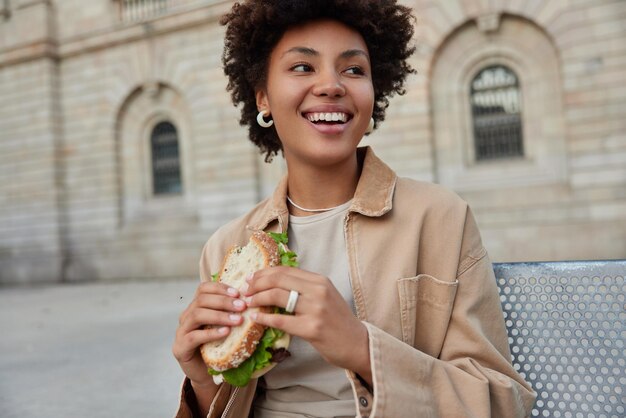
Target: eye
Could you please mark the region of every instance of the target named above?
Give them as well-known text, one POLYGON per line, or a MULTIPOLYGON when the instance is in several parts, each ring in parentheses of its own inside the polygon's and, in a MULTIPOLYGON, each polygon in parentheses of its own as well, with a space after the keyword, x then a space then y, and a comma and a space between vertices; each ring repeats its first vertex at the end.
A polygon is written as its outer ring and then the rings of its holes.
POLYGON ((364 75, 365 73, 361 67, 357 66, 353 66, 348 68, 344 71, 348 74, 353 75, 364 75))
POLYGON ((291 67, 290 70, 296 72, 309 72, 313 71, 313 67, 308 64, 303 63, 299 63, 291 67))

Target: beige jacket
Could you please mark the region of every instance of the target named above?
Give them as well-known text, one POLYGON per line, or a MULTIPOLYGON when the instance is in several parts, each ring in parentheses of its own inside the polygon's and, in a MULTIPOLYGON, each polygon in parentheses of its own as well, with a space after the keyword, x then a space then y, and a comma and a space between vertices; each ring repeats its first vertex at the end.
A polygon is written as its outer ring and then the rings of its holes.
MULTIPOLYGON (((370 393, 352 373, 347 372, 353 385, 357 409, 361 417, 407 418, 424 417, 528 417, 536 396, 511 365, 508 341, 492 266, 481 240, 475 221, 467 204, 456 195, 436 185, 400 178, 368 148, 360 148, 359 153, 364 160, 362 172, 352 204, 344 223, 352 286, 357 315, 368 328, 373 384, 370 393)), ((284 178, 272 197, 262 202, 244 216, 229 223, 214 234, 204 248, 200 264, 201 280, 208 280, 219 266, 227 248, 235 244, 244 245, 253 230, 287 230, 288 210, 285 203, 287 184, 284 178)), ((222 384, 208 417, 247 417, 255 394, 256 380, 244 388, 236 389, 222 384)), ((191 391, 186 381, 177 417, 190 417, 187 397, 191 391)))

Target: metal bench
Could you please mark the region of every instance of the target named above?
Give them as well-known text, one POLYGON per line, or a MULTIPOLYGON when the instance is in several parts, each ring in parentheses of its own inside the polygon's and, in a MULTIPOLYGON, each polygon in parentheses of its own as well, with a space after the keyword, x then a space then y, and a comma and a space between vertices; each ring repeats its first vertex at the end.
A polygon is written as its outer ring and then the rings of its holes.
POLYGON ((533 387, 538 395, 531 417, 626 417, 626 353, 624 345, 626 330, 625 290, 626 260, 609 261, 517 263, 495 263, 494 269, 500 293, 514 366, 533 387))

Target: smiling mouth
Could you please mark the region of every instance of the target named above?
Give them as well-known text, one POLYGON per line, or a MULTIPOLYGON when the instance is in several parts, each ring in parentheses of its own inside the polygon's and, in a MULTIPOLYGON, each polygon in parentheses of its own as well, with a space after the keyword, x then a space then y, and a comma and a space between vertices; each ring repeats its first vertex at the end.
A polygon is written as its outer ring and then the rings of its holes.
POLYGON ((306 119, 315 124, 343 124, 349 121, 353 117, 347 113, 341 112, 314 112, 303 115, 306 119))

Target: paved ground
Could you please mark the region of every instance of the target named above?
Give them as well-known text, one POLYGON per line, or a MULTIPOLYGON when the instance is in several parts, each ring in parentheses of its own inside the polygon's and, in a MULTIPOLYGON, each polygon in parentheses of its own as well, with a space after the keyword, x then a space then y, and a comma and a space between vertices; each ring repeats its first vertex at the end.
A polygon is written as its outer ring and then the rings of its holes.
POLYGON ((57 417, 171 417, 175 411, 182 374, 171 353, 171 346, 179 314, 188 304, 197 284, 196 280, 176 281, 77 284, 11 288, 0 288, 0 418, 57 417))

